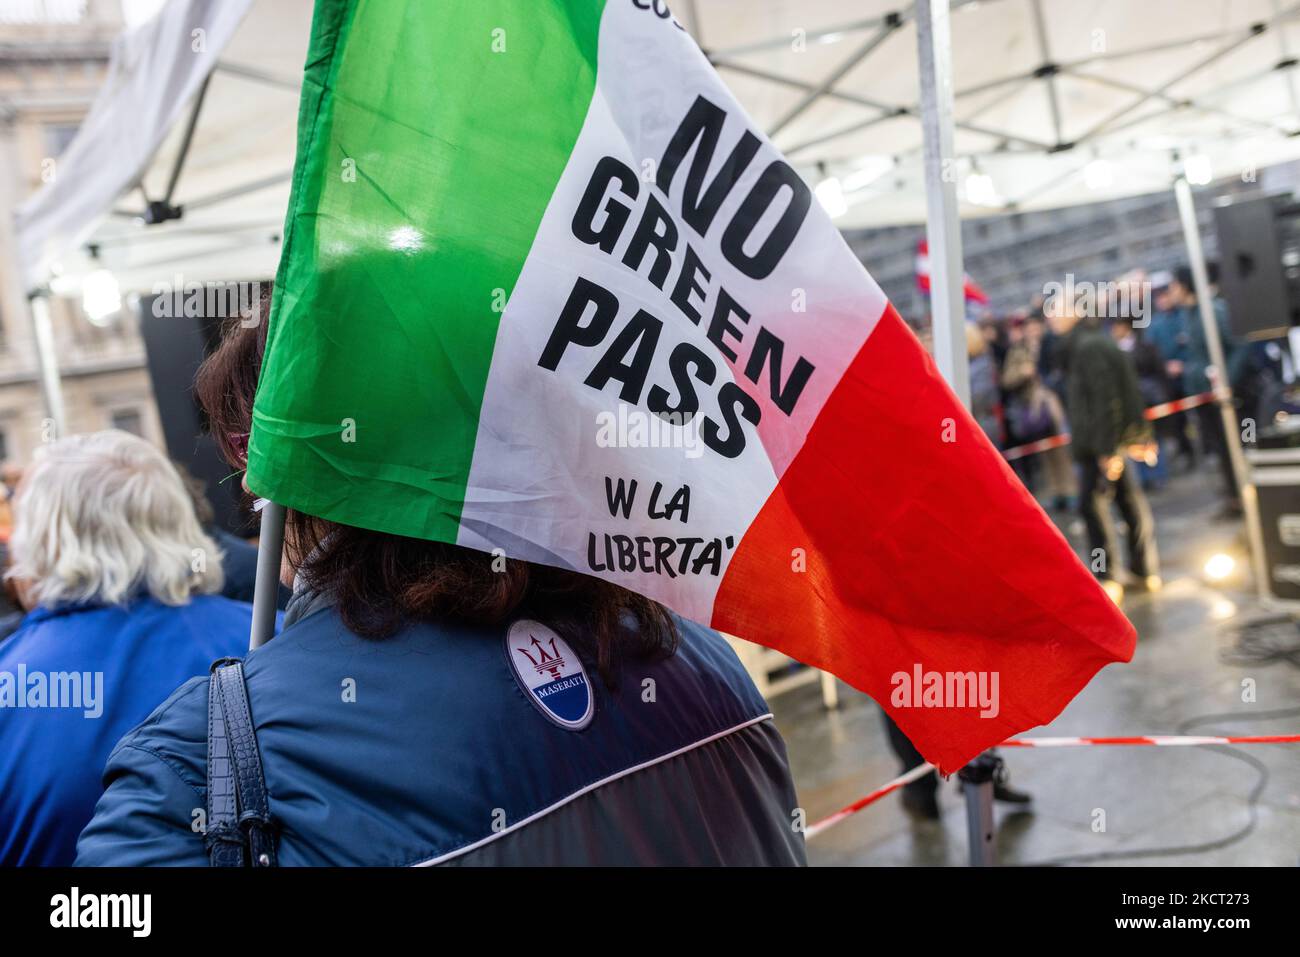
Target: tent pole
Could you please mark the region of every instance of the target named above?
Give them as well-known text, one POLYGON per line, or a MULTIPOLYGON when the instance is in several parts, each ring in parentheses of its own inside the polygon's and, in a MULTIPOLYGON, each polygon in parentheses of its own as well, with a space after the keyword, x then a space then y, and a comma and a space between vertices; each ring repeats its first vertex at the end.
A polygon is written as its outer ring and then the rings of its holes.
POLYGON ((1191 186, 1185 176, 1179 175, 1175 181, 1174 190, 1188 254, 1188 259, 1211 365, 1216 373, 1211 379, 1225 432, 1225 446, 1238 487, 1245 517, 1257 590, 1261 598, 1268 598, 1262 535, 1259 522, 1257 497, 1238 436, 1241 426, 1237 419, 1225 357, 1213 306, 1206 263, 1197 222, 1191 186))
POLYGON ((204 79, 197 93, 184 134, 176 155, 166 191, 162 199, 163 203, 170 206, 192 143, 193 137, 211 79, 211 72, 204 79))
POLYGON ((48 419, 53 427, 53 437, 62 437, 65 433, 66 419, 51 318, 49 310, 48 293, 38 289, 27 298, 32 325, 40 385, 48 419))
MULTIPOLYGON (((953 100, 949 0, 916 0, 921 117, 924 140, 923 154, 926 185, 927 239, 930 262, 932 328, 934 355, 939 370, 965 408, 971 407, 969 361, 966 348, 964 274, 959 213, 953 164, 953 100)), ((961 770, 967 792, 966 799, 970 866, 994 866, 993 768, 1000 760, 986 751, 961 770)))
POLYGON ((969 368, 965 335, 964 273, 959 214, 953 165, 953 91, 948 0, 915 0, 918 39, 921 117, 924 139, 928 247, 930 260, 932 328, 935 360, 942 375, 967 409, 970 405, 969 368))
POLYGON ((275 634, 276 605, 280 584, 280 574, 284 535, 286 510, 283 505, 268 501, 260 511, 261 522, 256 570, 252 620, 249 645, 251 651, 268 642, 275 634))
POLYGON ((39 382, 47 418, 52 428, 44 431, 47 437, 63 436, 65 428, 65 417, 47 291, 37 288, 24 295, 29 285, 21 267, 14 220, 20 190, 24 188, 15 136, 15 115, 9 107, 0 105, 0 182, 0 311, 6 312, 15 320, 25 312, 30 321, 39 382))

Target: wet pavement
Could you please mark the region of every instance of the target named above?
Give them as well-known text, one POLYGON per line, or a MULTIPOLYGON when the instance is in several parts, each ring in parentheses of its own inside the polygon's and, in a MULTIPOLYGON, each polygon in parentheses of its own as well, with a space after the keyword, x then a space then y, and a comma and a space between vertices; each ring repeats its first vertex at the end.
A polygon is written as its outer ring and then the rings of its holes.
MULTIPOLYGON (((1245 746, 1234 755, 1212 747, 1095 747, 1003 751, 1013 786, 1034 795, 1028 812, 997 806, 997 854, 1002 865, 1036 863, 1295 866, 1300 863, 1300 744, 1245 746)), ((1300 732, 1300 668, 1285 661, 1241 661, 1235 654, 1243 625, 1278 617, 1255 599, 1250 581, 1243 523, 1213 520, 1220 503, 1209 478, 1216 470, 1203 466, 1151 494, 1165 585, 1156 595, 1126 595, 1123 607, 1140 634, 1133 662, 1105 667, 1052 724, 1028 732, 1037 736, 1116 736, 1178 733, 1198 716, 1232 714, 1250 719, 1194 722, 1187 734, 1278 734, 1300 732), (1237 574, 1212 584, 1202 571, 1207 558, 1220 551, 1237 557, 1237 574), (1254 680, 1255 702, 1242 701, 1245 678, 1254 680), (1291 716, 1266 716, 1290 708, 1291 716)), ((826 712, 815 683, 772 699, 777 723, 786 739, 800 799, 811 823, 894 777, 900 769, 888 747, 879 709, 869 698, 842 684, 840 708, 826 712)), ((965 805, 955 778, 940 785, 941 821, 917 822, 904 812, 895 794, 809 841, 809 860, 814 865, 966 865, 968 858, 965 805)), ((1286 622, 1256 626, 1248 632, 1262 644, 1297 646, 1300 630, 1286 622)), ((1082 524, 1071 514, 1055 516, 1080 551, 1083 547, 1082 524)))

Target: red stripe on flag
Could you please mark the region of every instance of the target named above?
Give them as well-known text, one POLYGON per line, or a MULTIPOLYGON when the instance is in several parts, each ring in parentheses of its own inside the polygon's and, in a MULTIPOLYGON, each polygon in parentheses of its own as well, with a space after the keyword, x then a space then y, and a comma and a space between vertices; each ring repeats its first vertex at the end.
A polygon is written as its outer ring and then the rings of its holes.
POLYGON ((890 306, 817 417, 804 445, 737 548, 716 598, 713 625, 837 675, 882 703, 925 756, 949 774, 987 747, 1054 718, 1100 667, 1131 658, 1136 634, 942 380, 930 358, 890 306), (924 672, 997 672, 999 713, 982 719, 977 708, 893 707, 891 676, 924 672), (945 430, 955 427, 956 442, 943 441, 945 430))

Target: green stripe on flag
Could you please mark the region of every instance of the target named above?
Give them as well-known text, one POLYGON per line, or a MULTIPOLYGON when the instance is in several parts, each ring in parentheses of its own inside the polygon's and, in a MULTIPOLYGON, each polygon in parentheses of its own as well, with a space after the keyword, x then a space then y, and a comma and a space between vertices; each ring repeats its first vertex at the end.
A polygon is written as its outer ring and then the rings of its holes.
POLYGON ((501 310, 521 271, 549 201, 579 135, 594 91, 602 0, 534 0, 524 3, 471 0, 318 0, 303 89, 294 180, 267 348, 255 409, 247 481, 254 493, 322 518, 394 533, 455 542, 501 310))

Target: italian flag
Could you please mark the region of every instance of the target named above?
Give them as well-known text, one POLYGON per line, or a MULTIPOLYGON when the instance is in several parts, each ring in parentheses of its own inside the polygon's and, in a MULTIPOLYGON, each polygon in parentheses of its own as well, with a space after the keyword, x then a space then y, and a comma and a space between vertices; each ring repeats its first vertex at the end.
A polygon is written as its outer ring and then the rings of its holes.
POLYGON ((1135 634, 936 373, 936 368, 788 164, 749 119, 663 3, 640 0, 318 0, 301 101, 298 154, 251 440, 247 483, 255 493, 316 516, 373 530, 436 540, 603 577, 652 597, 684 615, 831 672, 880 701, 927 757, 949 772, 997 741, 1052 719, 1102 665, 1131 657, 1135 634), (952 696, 977 681, 999 690, 994 706, 952 696))

